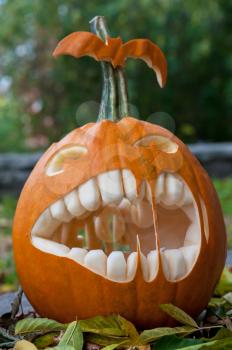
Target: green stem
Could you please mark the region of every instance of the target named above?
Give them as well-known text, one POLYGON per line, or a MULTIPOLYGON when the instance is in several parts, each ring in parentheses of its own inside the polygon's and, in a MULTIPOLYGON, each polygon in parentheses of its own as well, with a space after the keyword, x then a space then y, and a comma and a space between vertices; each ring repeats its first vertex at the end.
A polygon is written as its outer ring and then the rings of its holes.
MULTIPOLYGON (((101 62, 103 81, 103 88, 101 101, 98 118, 98 121, 105 119, 117 121, 129 114, 128 107, 128 99, 127 86, 123 69, 119 68, 114 69, 110 62, 101 62)), ((105 43, 110 34, 106 26, 105 18, 101 16, 97 16, 90 21, 91 31, 101 38, 105 43)))

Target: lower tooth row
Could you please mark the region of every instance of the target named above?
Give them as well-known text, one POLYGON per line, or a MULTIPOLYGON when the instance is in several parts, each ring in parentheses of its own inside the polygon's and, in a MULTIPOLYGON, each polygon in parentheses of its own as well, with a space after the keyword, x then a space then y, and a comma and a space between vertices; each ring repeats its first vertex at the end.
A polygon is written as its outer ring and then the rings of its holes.
MULTIPOLYGON (((105 276, 111 280, 124 282, 131 280, 134 278, 137 268, 138 252, 132 252, 128 257, 126 262, 124 254, 120 251, 114 251, 107 257, 105 253, 101 249, 87 251, 85 248, 74 248, 70 249, 66 246, 40 237, 32 237, 32 242, 34 246, 44 252, 69 258, 83 265, 98 274, 105 276)), ((161 253, 162 266, 165 277, 171 281, 175 281, 185 276, 192 268, 196 259, 199 248, 197 245, 192 245, 176 249, 170 249, 162 250, 161 253)), ((144 281, 153 281, 158 271, 158 255, 156 250, 152 250, 146 257, 141 252, 141 263, 144 281)))

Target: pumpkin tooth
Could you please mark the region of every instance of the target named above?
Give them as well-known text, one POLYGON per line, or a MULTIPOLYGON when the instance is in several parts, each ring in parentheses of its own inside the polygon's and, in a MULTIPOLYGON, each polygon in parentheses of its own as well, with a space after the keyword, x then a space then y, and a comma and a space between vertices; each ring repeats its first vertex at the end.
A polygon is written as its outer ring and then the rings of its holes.
POLYGON ((183 201, 184 205, 192 204, 193 202, 193 196, 190 190, 187 185, 184 186, 183 201))
POLYGON ((54 232, 58 227, 60 225, 60 221, 57 220, 53 218, 49 209, 48 207, 39 217, 32 229, 32 236, 41 236, 46 238, 50 238, 54 232))
POLYGON ((70 250, 68 247, 62 244, 49 240, 39 237, 32 237, 32 242, 35 247, 44 252, 59 256, 67 256, 70 250))
POLYGON ((148 228, 152 226, 153 224, 153 217, 151 205, 146 201, 139 201, 141 202, 137 202, 131 206, 131 214, 132 222, 136 225, 141 228, 148 228))
POLYGON ((183 182, 176 177, 175 175, 169 174, 165 174, 164 191, 161 198, 163 203, 168 206, 176 205, 180 205, 183 196, 184 186, 183 182))
POLYGON ((106 271, 107 257, 103 251, 101 250, 90 250, 86 255, 84 259, 84 263, 86 267, 88 267, 95 272, 105 276, 106 275, 106 271))
POLYGON ((57 201, 50 206, 50 211, 54 219, 56 219, 60 221, 61 222, 70 222, 73 217, 66 208, 64 201, 61 199, 57 201))
POLYGON ((114 242, 118 242, 122 237, 125 233, 125 231, 126 229, 124 220, 119 211, 117 214, 113 215, 113 234, 114 242))
POLYGON ((76 217, 80 217, 82 215, 86 212, 86 210, 81 204, 77 190, 74 190, 68 194, 64 197, 64 201, 66 206, 68 210, 72 215, 76 217))
POLYGON ((185 246, 196 244, 199 244, 201 237, 201 236, 198 224, 197 222, 193 222, 188 228, 186 232, 184 243, 184 247, 185 246))
POLYGON ((146 189, 145 192, 145 197, 150 204, 152 201, 152 194, 150 186, 151 185, 147 182, 145 182, 146 189))
POLYGON ((126 197, 127 197, 130 202, 134 202, 134 201, 143 199, 145 192, 145 184, 144 180, 141 184, 139 191, 138 191, 136 179, 131 170, 127 169, 123 169, 122 172, 123 185, 126 197))
POLYGON ((134 278, 137 268, 138 254, 137 252, 133 252, 128 256, 127 261, 127 280, 132 280, 134 278))
POLYGON ((145 281, 148 281, 149 277, 149 273, 147 260, 146 256, 142 253, 141 248, 139 235, 137 235, 137 253, 138 253, 140 257, 139 261, 140 261, 143 277, 145 281))
POLYGON ((196 261, 197 254, 199 250, 199 246, 195 245, 190 245, 192 246, 181 247, 180 249, 184 257, 186 268, 186 273, 187 273, 191 270, 194 265, 195 259, 196 261))
POLYGON ((164 260, 165 258, 166 262, 168 267, 168 275, 166 269, 164 269, 165 277, 170 280, 174 281, 182 277, 186 274, 186 266, 184 257, 181 250, 179 249, 168 249, 163 252, 164 260))
POLYGON ((161 248, 160 251, 161 258, 162 264, 162 269, 164 274, 167 280, 168 278, 169 280, 170 275, 168 262, 166 257, 164 253, 165 249, 166 248, 161 248))
POLYGON ((83 248, 75 247, 76 248, 72 248, 68 254, 67 257, 79 263, 84 264, 84 259, 86 255, 88 252, 87 250, 83 248))
POLYGON ((149 273, 149 281, 153 281, 156 276, 158 272, 158 254, 157 250, 153 250, 152 252, 151 250, 147 256, 148 267, 149 273))
POLYGON ((195 222, 196 220, 196 211, 195 207, 191 204, 186 205, 182 206, 182 209, 187 216, 189 218, 190 222, 195 222))
POLYGON ((98 183, 102 199, 104 205, 106 205, 110 203, 120 202, 124 196, 122 181, 121 171, 119 170, 113 170, 98 175, 97 180, 98 178, 98 183))
POLYGON ((146 257, 140 250, 140 258, 143 276, 144 280, 147 281, 149 280, 149 273, 148 262, 146 257))
POLYGON ((155 192, 156 198, 156 203, 159 203, 164 192, 164 174, 160 174, 157 179, 156 182, 156 188, 155 192))
POLYGON ((114 251, 108 256, 107 263, 107 277, 115 281, 125 281, 126 279, 126 274, 127 266, 126 261, 124 255, 121 251, 114 251))
POLYGON ((84 183, 85 184, 80 185, 78 190, 80 202, 83 207, 90 211, 94 211, 97 210, 100 204, 100 195, 99 191, 98 186, 95 179, 93 178, 84 183))
POLYGON ((119 210, 124 219, 125 222, 127 223, 131 223, 132 221, 131 216, 131 212, 130 207, 131 209, 131 204, 129 200, 127 198, 123 198, 123 199, 120 203, 118 207, 119 210))
POLYGON ((135 201, 138 195, 137 193, 137 189, 136 180, 131 170, 127 169, 123 169, 122 172, 123 185, 126 197, 132 202, 135 201))

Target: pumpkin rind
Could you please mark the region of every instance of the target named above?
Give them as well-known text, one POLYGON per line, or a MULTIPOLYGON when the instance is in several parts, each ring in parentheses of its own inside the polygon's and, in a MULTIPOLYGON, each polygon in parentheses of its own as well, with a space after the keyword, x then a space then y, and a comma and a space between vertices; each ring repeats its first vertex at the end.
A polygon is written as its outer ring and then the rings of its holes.
MULTIPOLYGON (((17 270, 23 288, 31 303, 41 315, 53 318, 66 323, 76 318, 85 318, 101 314, 119 313, 133 322, 139 327, 147 328, 169 323, 167 316, 159 309, 159 304, 170 302, 180 307, 193 316, 197 315, 206 305, 214 289, 224 265, 226 250, 226 238, 223 218, 216 194, 206 173, 185 145, 163 128, 130 118, 124 118, 121 122, 115 123, 104 121, 97 124, 89 124, 82 128, 73 131, 57 144, 51 146, 36 166, 25 186, 19 201, 14 221, 14 248, 17 270), (206 207, 209 224, 209 239, 207 243, 203 231, 201 249, 197 262, 189 275, 179 282, 168 282, 165 278, 161 268, 154 281, 148 283, 143 280, 141 269, 137 271, 135 279, 131 282, 119 283, 113 282, 84 268, 71 260, 44 253, 32 246, 30 234, 34 222, 41 212, 53 202, 79 184, 98 173, 111 169, 128 167, 139 177, 138 165, 131 161, 128 151, 136 139, 147 133, 151 133, 171 137, 173 141, 177 143, 183 160, 182 165, 178 172, 189 185, 195 197, 199 199, 199 192, 206 207), (65 145, 74 143, 86 145, 89 151, 89 159, 81 161, 82 171, 80 175, 78 162, 65 166, 65 181, 60 174, 52 183, 45 176, 45 167, 51 155, 65 145), (120 160, 114 157, 110 158, 109 151, 114 144, 121 144, 120 160), (93 168, 90 164, 98 164, 98 168, 93 168), (127 135, 127 129, 135 131, 127 135), (96 145, 100 152, 94 153, 96 145), (104 153, 104 146, 109 149, 104 153)), ((170 166, 175 167, 175 162, 170 162, 170 166)), ((154 157, 154 168, 156 160, 154 157)))

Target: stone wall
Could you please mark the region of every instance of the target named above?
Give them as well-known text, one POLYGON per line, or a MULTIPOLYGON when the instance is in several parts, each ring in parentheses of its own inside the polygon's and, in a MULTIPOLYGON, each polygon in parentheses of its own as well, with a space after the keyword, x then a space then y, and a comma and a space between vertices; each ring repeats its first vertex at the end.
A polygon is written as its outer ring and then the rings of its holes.
MULTIPOLYGON (((24 154, 19 154, 8 153, 4 154, 0 154, 0 196, 4 194, 18 194, 35 164, 40 157, 42 153, 24 154)), ((192 151, 200 161, 205 168, 212 177, 222 177, 232 176, 232 143, 197 143, 189 146, 192 151)))

